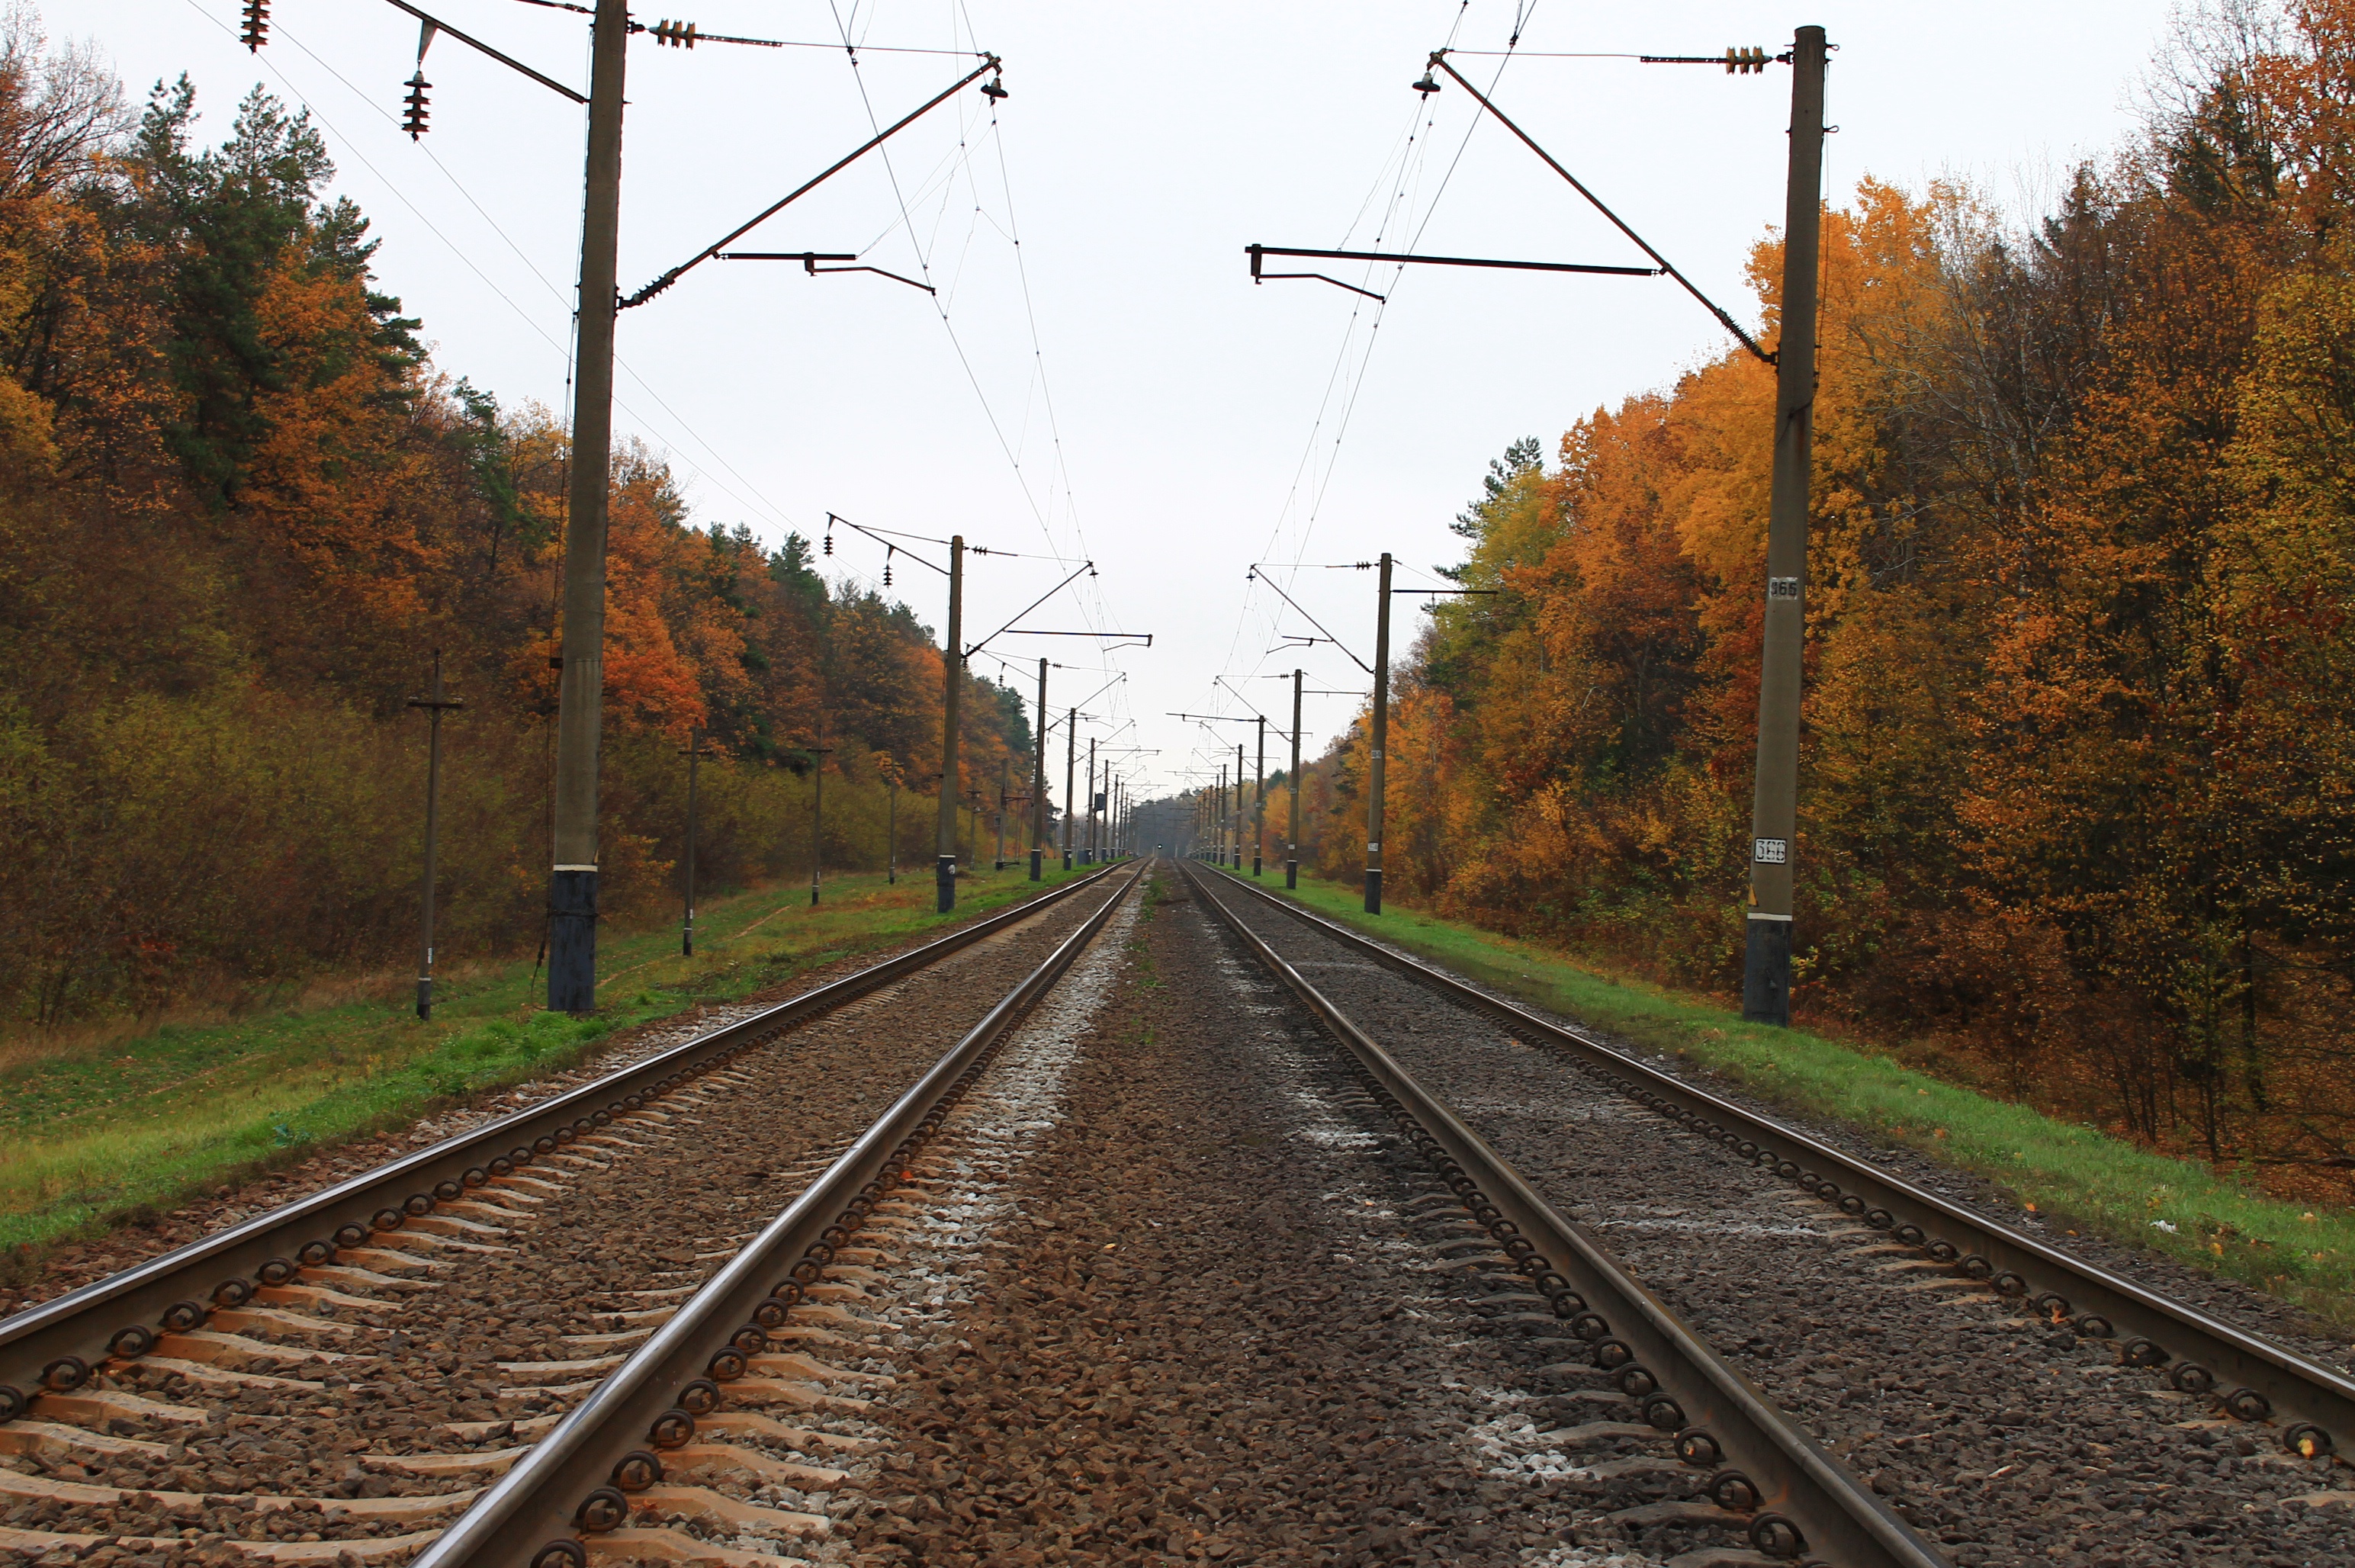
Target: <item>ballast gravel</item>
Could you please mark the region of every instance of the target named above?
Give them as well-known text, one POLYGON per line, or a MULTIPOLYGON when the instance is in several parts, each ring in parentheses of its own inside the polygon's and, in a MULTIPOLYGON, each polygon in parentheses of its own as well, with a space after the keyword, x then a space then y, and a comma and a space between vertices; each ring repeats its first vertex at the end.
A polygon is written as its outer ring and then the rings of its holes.
MULTIPOLYGON (((2223 1418, 2210 1400, 2176 1392, 2160 1373, 2121 1366, 2115 1345, 2060 1333, 1854 1222, 1827 1205, 1610 1090, 1602 1079, 1563 1056, 1507 1037, 1499 1027, 1275 911, 1230 893, 1227 904, 1345 1013, 1455 1110, 1563 1212, 1580 1222, 1829 1450, 1864 1477, 1961 1568, 2137 1568, 2158 1564, 2308 1568, 2355 1562, 2355 1480, 2344 1464, 2281 1453, 2273 1430, 2223 1418)), ((1599 1548, 1615 1540, 1599 1528, 1582 1538, 1599 1548)))

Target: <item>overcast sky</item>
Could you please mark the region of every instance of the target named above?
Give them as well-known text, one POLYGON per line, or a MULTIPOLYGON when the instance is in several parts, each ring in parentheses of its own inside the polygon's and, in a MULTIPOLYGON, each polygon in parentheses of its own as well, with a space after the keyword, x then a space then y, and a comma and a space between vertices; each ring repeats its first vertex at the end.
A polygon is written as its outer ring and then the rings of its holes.
MULTIPOLYGON (((1385 306, 1316 282, 1249 283, 1246 243, 1630 263, 1643 259, 1460 91, 1411 91, 1432 48, 1453 45, 1462 70, 1738 319, 1756 320, 1741 268, 1782 209, 1788 69, 1747 78, 1611 56, 1786 47, 1795 24, 1821 23, 1833 39, 1827 187, 1838 202, 1867 174, 1912 188, 1958 175, 2018 211, 2032 211, 2062 166, 2111 147, 2137 123, 2140 78, 2169 24, 2166 0, 1589 5, 1504 0, 1155 5, 985 0, 697 0, 699 28, 831 48, 631 47, 621 271, 625 292, 701 250, 996 52, 1011 96, 996 106, 967 90, 739 243, 751 249, 841 251, 939 288, 936 297, 871 273, 812 278, 783 263, 709 263, 621 320, 617 425, 673 458, 699 520, 820 537, 829 511, 870 526, 1094 563, 1100 574, 1032 613, 1028 626, 1153 633, 1153 648, 1103 653, 1086 638, 1000 638, 1027 694, 1044 652, 1056 709, 1130 673, 1092 707, 1153 794, 1218 743, 1166 711, 1243 712, 1220 675, 1280 715, 1277 674, 1305 663, 1312 688, 1363 690, 1364 676, 1335 650, 1267 651, 1308 624, 1244 580, 1251 562, 1334 563, 1394 551, 1409 584, 1460 549, 1446 528, 1508 442, 1534 433, 1548 451, 1574 420, 1722 350, 1722 330, 1668 280, 1394 269, 1336 272, 1391 297, 1385 306)), ((373 219, 381 283, 423 320, 440 368, 519 403, 564 408, 584 123, 575 104, 444 37, 432 47, 432 131, 414 145, 396 123, 420 27, 386 0, 272 0, 273 40, 256 59, 236 43, 239 0, 48 0, 51 32, 94 40, 136 93, 186 69, 198 87, 204 138, 226 134, 236 100, 256 82, 314 109, 349 193, 373 219)), ((581 91, 589 80, 586 18, 517 0, 425 0, 422 8, 581 91)), ((982 559, 969 571, 968 641, 1001 624, 1069 570, 1047 559, 982 559)), ((1370 574, 1307 569, 1279 580, 1361 657, 1372 652, 1370 574)), ((942 580, 901 562, 893 589, 939 626, 942 580)), ((828 568, 879 581, 882 550, 841 530, 828 568)), ((1316 697, 1308 709, 1311 752, 1354 711, 1350 697, 1316 697)))

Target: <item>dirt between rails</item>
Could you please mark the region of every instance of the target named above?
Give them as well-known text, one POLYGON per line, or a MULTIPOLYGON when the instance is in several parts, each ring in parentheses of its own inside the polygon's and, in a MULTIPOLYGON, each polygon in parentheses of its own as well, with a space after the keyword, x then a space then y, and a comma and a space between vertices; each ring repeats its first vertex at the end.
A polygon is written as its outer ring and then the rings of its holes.
POLYGON ((2176 1392, 2163 1373, 2120 1367, 2116 1348, 2015 1316, 2018 1309, 1608 1089, 1602 1078, 1559 1054, 1506 1038, 1499 1027, 1285 917, 1231 896, 1231 906, 1325 995, 1448 1104, 1566 1214, 1577 1220, 1813 1435, 1875 1487, 1962 1568, 2051 1563, 2069 1568, 2172 1563, 2306 1568, 2355 1562, 2355 1490, 2346 1467, 2282 1454, 2276 1429, 2223 1419, 2214 1399, 2176 1392))
MULTIPOLYGON (((292 1168, 254 1176, 149 1220, 128 1220, 94 1237, 47 1249, 29 1277, 16 1284, 0 1283, 0 1317, 35 1306, 254 1216, 372 1170, 407 1154, 570 1092, 709 1031, 911 950, 945 933, 934 933, 907 943, 847 955, 730 1003, 698 1005, 677 1015, 617 1030, 594 1043, 591 1054, 570 1067, 433 1112, 405 1127, 337 1144, 292 1168)), ((1073 894, 1093 907, 1093 893, 1073 894)))
MULTIPOLYGON (((141 1568, 226 1561, 240 1541, 346 1542, 362 1563, 401 1561, 626 1354, 1092 911, 1101 898, 1089 892, 796 1029, 520 1172, 297 1278, 138 1360, 109 1362, 74 1401, 37 1400, 28 1420, 0 1426, 0 1564, 136 1562, 141 1568), (24 1531, 80 1538, 63 1545, 24 1531)), ((805 1433, 769 1452, 779 1464, 811 1464, 825 1437, 805 1433)), ((786 1391, 786 1403, 824 1411, 829 1401, 786 1391)))

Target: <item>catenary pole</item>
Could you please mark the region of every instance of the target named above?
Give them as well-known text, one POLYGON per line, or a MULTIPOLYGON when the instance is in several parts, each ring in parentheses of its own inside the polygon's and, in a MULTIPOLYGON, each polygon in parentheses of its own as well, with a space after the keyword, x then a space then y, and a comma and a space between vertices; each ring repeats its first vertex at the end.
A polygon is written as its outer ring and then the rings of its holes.
POLYGON ((1244 798, 1241 782, 1244 772, 1245 745, 1239 741, 1236 746, 1232 813, 1231 867, 1239 871, 1242 863, 1242 847, 1245 829, 1244 798))
POLYGON ((1296 889, 1298 871, 1298 841, 1300 837, 1302 784, 1301 774, 1303 670, 1295 668, 1294 678, 1294 696, 1291 735, 1292 744, 1287 837, 1286 889, 1296 889))
POLYGON ((1806 581, 1816 348, 1826 36, 1823 27, 1798 28, 1793 52, 1793 97, 1789 133, 1784 278, 1770 513, 1743 989, 1743 1015, 1746 1020, 1787 1026, 1790 1018, 1794 850, 1802 693, 1806 581))
POLYGON ((1098 831, 1099 815, 1096 805, 1098 788, 1097 774, 1097 740, 1092 736, 1088 761, 1087 822, 1085 847, 1082 863, 1093 865, 1100 859, 1098 848, 1098 831))
POLYGON ((602 678, 602 664, 623 116, 629 20, 625 0, 596 0, 577 321, 575 388, 566 535, 551 875, 549 887, 548 1008, 551 1010, 584 1015, 595 1008, 598 900, 598 786, 602 678))
POLYGON ((887 817, 887 885, 896 885, 896 805, 899 780, 896 772, 889 779, 887 817))
POLYGON ((1043 859, 1047 840, 1046 824, 1049 806, 1046 784, 1048 713, 1047 701, 1048 659, 1042 656, 1039 661, 1039 682, 1033 789, 1033 818, 1029 863, 1029 880, 1035 882, 1042 880, 1043 859))
POLYGON ((1392 557, 1387 550, 1380 555, 1379 564, 1378 613, 1371 738, 1368 785, 1367 848, 1364 889, 1364 910, 1373 915, 1381 913, 1385 761, 1389 714, 1389 656, 1392 557))
POLYGON ((994 870, 1003 872, 1006 864, 1005 843, 1006 812, 1008 802, 1010 758, 1002 757, 1000 786, 996 821, 996 850, 994 861, 994 870))
POLYGON ((421 954, 415 1013, 421 1020, 432 1019, 435 939, 435 912, 438 852, 438 798, 441 766, 441 723, 444 712, 463 709, 463 701, 446 696, 442 649, 434 650, 431 695, 423 699, 408 699, 408 707, 423 709, 429 713, 429 762, 421 896, 421 954))
POLYGON ((1067 718, 1067 759, 1065 801, 1063 813, 1061 853, 1064 870, 1070 870, 1073 864, 1073 793, 1075 782, 1077 711, 1075 706, 1069 710, 1067 718))
POLYGON ((936 854, 937 912, 952 912, 955 903, 955 881, 958 850, 958 729, 962 678, 962 560, 964 549, 961 533, 950 540, 949 603, 945 646, 945 694, 936 854))
POLYGON ((1253 833, 1252 853, 1252 873, 1256 878, 1263 874, 1263 850, 1265 825, 1265 752, 1266 716, 1258 714, 1257 745, 1253 805, 1253 833))

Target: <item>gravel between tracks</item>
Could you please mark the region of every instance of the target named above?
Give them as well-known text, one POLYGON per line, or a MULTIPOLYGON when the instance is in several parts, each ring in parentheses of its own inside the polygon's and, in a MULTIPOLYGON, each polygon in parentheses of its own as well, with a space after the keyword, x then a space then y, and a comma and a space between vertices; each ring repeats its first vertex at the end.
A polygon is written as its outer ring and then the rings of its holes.
MULTIPOLYGON (((1509 1317, 1531 1300, 1497 1295, 1488 1259, 1455 1257, 1463 1240, 1329 1041, 1217 945, 1192 901, 1178 895, 1124 933, 1128 967, 1092 1018, 1039 1020, 1008 1051, 928 1156, 926 1196, 882 1243, 893 1254, 873 1284, 869 1369, 899 1381, 866 1414, 884 1445, 854 1464, 855 1488, 836 1500, 837 1538, 812 1556, 871 1564, 1177 1563, 1528 1564, 1590 1568, 1623 1560, 1565 1541, 1607 1481, 1549 1451, 1541 1433, 1595 1413, 1589 1397, 1540 1389, 1536 1369, 1561 1352, 1509 1317)), ((1103 979, 1074 975, 1074 995, 1103 979)))
MULTIPOLYGON (((376 1243, 228 1315, 137 1361, 112 1363, 81 1393, 118 1403, 112 1411, 43 1398, 28 1420, 0 1428, 0 1527, 178 1541, 137 1554, 143 1563, 218 1558, 227 1540, 389 1541, 435 1527, 625 1352, 1043 957, 1102 901, 1084 894, 803 1026, 528 1168, 376 1243), (333 1515, 304 1507, 261 1511, 255 1495, 360 1503, 333 1515), (453 1456, 422 1474, 402 1458, 453 1456), (120 1403, 125 1394, 171 1407, 161 1412, 120 1403)), ((98 1545, 87 1554, 106 1562, 131 1553, 98 1545)), ((28 1555, 0 1543, 0 1563, 28 1555)))
POLYGON ((2268 1428, 2243 1428, 2150 1372, 2118 1367, 2114 1348, 2054 1333, 1948 1274, 1923 1271, 1913 1253, 1605 1088, 1602 1080, 1562 1056, 1508 1039, 1498 1027, 1239 893, 1229 906, 1508 1159, 1563 1212, 1580 1222, 1817 1437, 1875 1486, 1960 1564, 2327 1564, 2355 1561, 2355 1503, 2344 1469, 2274 1452, 2268 1428))

